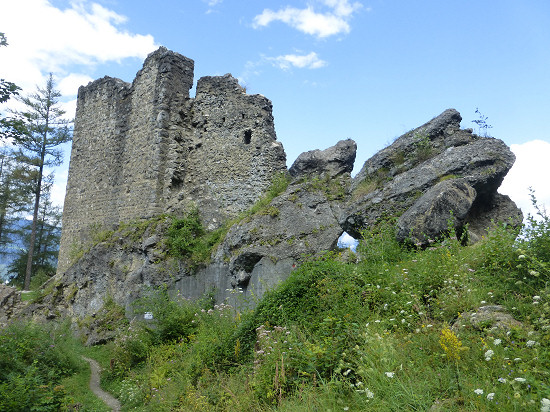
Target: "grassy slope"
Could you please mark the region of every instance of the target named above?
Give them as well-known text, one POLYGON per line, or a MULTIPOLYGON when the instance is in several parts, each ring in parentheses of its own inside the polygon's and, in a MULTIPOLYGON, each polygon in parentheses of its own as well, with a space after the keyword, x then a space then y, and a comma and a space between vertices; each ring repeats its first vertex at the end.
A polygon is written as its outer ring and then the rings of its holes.
MULTIPOLYGON (((208 299, 195 303, 179 299, 169 299, 164 290, 154 291, 138 304, 144 311, 152 308, 158 326, 152 329, 135 322, 125 326, 113 344, 86 350, 86 355, 98 359, 104 368, 103 386, 120 398, 126 410, 228 411, 427 410, 507 411, 542 410, 545 400, 550 398, 550 287, 550 225, 547 218, 538 224, 533 221, 527 232, 530 241, 515 241, 516 234, 500 227, 476 246, 463 247, 451 239, 423 251, 404 250, 394 242, 392 230, 387 225, 366 234, 352 263, 335 254, 305 264, 275 290, 267 294, 251 313, 239 313, 228 305, 213 305, 208 299), (494 321, 472 322, 472 314, 487 305, 500 305, 520 323, 501 329, 494 321)), ((84 375, 63 380, 73 403, 81 403, 85 410, 97 410, 85 390, 77 390, 87 382, 84 375)), ((83 348, 74 347, 71 351, 79 354, 83 348)))
POLYGON ((181 300, 169 300, 163 291, 152 293, 143 307, 154 307, 158 328, 151 331, 135 323, 117 339, 113 356, 116 366, 106 377, 106 383, 128 407, 140 410, 214 410, 225 411, 260 410, 426 410, 434 405, 441 410, 540 410, 544 398, 550 398, 549 305, 549 228, 546 220, 546 226, 533 233, 535 241, 515 243, 515 233, 501 228, 475 247, 460 247, 458 240, 448 240, 425 251, 406 251, 394 242, 392 232, 386 227, 368 234, 359 249, 358 262, 346 263, 334 254, 304 265, 274 291, 265 295, 253 313, 239 313, 225 305, 194 304, 181 300), (502 305, 519 323, 507 328, 498 328, 494 321, 471 322, 472 313, 486 305, 502 305))

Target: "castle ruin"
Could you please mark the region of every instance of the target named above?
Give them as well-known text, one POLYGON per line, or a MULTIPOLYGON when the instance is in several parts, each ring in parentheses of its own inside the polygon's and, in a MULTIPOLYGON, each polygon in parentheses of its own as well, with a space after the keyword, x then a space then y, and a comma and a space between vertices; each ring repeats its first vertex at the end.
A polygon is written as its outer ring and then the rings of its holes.
POLYGON ((269 186, 274 175, 286 169, 286 156, 281 143, 276 138, 270 100, 260 95, 248 95, 233 76, 204 77, 198 80, 195 98, 190 98, 189 91, 193 87, 194 61, 162 47, 148 56, 132 84, 108 76, 79 88, 73 141, 63 218, 63 228, 57 273, 62 273, 68 268, 71 250, 86 243, 93 229, 109 229, 122 222, 151 217, 165 212, 177 214, 191 207, 198 208, 206 227, 213 230, 226 220, 249 208, 269 186))

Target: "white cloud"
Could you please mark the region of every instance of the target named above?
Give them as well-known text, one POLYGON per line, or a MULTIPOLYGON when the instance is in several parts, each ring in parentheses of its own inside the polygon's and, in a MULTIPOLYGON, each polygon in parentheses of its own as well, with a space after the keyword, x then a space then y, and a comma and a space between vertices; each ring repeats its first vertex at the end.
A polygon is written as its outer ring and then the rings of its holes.
POLYGON ((56 89, 60 91, 63 96, 72 96, 76 95, 79 87, 85 85, 94 80, 90 76, 81 74, 72 73, 58 81, 56 85, 56 89))
POLYGON ((288 70, 292 67, 300 68, 315 69, 323 67, 327 64, 324 60, 320 59, 314 51, 306 55, 289 54, 276 57, 270 57, 266 59, 276 66, 284 70, 288 70))
MULTIPOLYGON (((37 85, 43 85, 49 72, 53 72, 56 80, 56 87, 65 99, 60 103, 68 118, 73 118, 75 114, 76 102, 75 98, 79 85, 85 85, 93 79, 88 75, 96 65, 109 62, 119 62, 127 58, 138 58, 142 60, 157 47, 152 36, 130 33, 121 26, 127 21, 126 17, 89 0, 72 0, 68 8, 62 9, 55 7, 49 0, 2 0, 0 16, 0 29, 7 37, 8 47, 0 47, 0 77, 15 83, 23 89, 21 94, 27 94, 35 91, 37 85)), ((63 169, 57 169, 51 197, 53 203, 62 206, 64 201, 68 162, 68 144, 63 169)), ((8 102, 11 108, 21 108, 14 98, 8 102)))
POLYGON ((111 61, 118 61, 131 57, 143 58, 156 48, 153 37, 149 35, 132 34, 119 27, 126 21, 125 17, 96 3, 92 3, 86 0, 74 0, 69 8, 63 10, 55 7, 47 0, 4 0, 0 17, 0 25, 8 40, 9 46, 0 49, 2 64, 0 68, 0 76, 17 84, 25 90, 34 90, 37 84, 43 84, 47 73, 52 72, 62 79, 72 73, 72 77, 65 83, 78 78, 83 79, 87 76, 78 71, 85 71, 90 66, 111 61), (17 19, 13 16, 24 16, 17 19))
POLYGON ((221 3, 222 3, 223 0, 204 0, 202 1, 208 4, 208 6, 213 7, 221 3))
POLYGON ((499 189, 500 193, 508 195, 522 210, 525 217, 529 212, 532 216, 536 213, 531 204, 529 193, 529 187, 534 189, 539 206, 545 206, 546 210, 550 213, 550 186, 547 179, 550 175, 550 143, 542 140, 535 140, 520 144, 512 144, 510 148, 516 156, 516 162, 505 178, 503 183, 499 189))
POLYGON ((299 9, 291 6, 275 11, 270 9, 266 9, 259 15, 254 18, 253 25, 254 28, 265 27, 275 21, 280 21, 298 30, 307 34, 322 38, 342 33, 349 33, 350 29, 349 21, 355 12, 363 6, 357 2, 350 3, 350 0, 323 0, 322 3, 329 8, 329 11, 324 13, 315 11, 311 5, 304 9, 299 9))

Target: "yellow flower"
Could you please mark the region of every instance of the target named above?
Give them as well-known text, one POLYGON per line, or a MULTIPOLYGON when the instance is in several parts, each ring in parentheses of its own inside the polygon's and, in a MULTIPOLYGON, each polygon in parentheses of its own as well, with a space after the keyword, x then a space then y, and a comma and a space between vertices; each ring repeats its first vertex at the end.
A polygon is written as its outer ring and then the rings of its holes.
POLYGON ((462 342, 458 338, 455 333, 448 328, 442 330, 439 341, 446 355, 449 359, 458 361, 460 358, 460 352, 467 349, 466 347, 462 347, 462 342))

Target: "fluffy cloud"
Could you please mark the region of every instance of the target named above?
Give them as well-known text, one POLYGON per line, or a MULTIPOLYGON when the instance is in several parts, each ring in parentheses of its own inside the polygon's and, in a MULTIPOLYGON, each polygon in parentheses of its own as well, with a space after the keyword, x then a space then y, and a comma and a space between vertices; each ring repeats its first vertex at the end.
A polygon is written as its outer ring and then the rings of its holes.
POLYGON ((531 204, 529 193, 529 187, 534 189, 539 206, 544 206, 549 213, 550 211, 550 186, 548 183, 548 176, 550 176, 550 162, 547 161, 550 157, 550 143, 540 140, 535 140, 520 144, 513 144, 510 146, 516 157, 516 162, 508 174, 505 178, 503 183, 498 191, 511 197, 522 210, 525 216, 529 213, 534 216, 536 213, 531 204))
POLYGON ((315 69, 323 67, 327 64, 325 61, 321 60, 315 52, 312 52, 306 55, 289 54, 276 57, 267 58, 272 64, 284 70, 288 70, 292 67, 300 68, 315 69))
MULTIPOLYGON (((36 84, 43 84, 48 71, 57 74, 60 84, 67 85, 77 80, 87 82, 89 77, 84 74, 75 74, 77 70, 85 71, 87 66, 134 57, 143 58, 156 48, 153 37, 149 35, 132 34, 120 29, 126 18, 96 3, 91 3, 86 0, 74 0, 69 8, 62 10, 53 6, 48 0, 8 0, 3 2, 0 17, 0 26, 7 37, 10 46, 0 51, 1 58, 3 63, 0 68, 0 77, 8 79, 26 90, 33 90, 36 84), (16 16, 24 16, 24 25, 21 19, 16 16)), ((72 88, 72 94, 76 94, 76 89, 72 88)))
MULTIPOLYGON (((118 62, 127 58, 136 58, 143 59, 157 47, 151 35, 132 34, 121 27, 127 21, 125 17, 96 3, 85 0, 71 0, 69 8, 61 9, 54 6, 47 0, 3 0, 0 15, 0 30, 6 34, 9 45, 0 49, 0 77, 15 83, 23 89, 23 94, 33 92, 37 85, 43 85, 49 72, 53 72, 56 80, 56 88, 68 99, 60 103, 68 118, 72 118, 75 112, 76 104, 75 96, 80 85, 85 85, 93 79, 87 74, 98 64, 109 62, 118 62)), ((56 170, 56 178, 51 193, 52 203, 63 206, 67 174, 69 144, 64 149, 66 153, 64 169, 56 170)), ((13 98, 9 103, 10 107, 21 108, 13 98)))
POLYGON ((288 6, 277 11, 266 9, 259 15, 254 18, 253 25, 254 28, 265 27, 275 21, 280 21, 298 30, 307 34, 322 38, 342 33, 348 33, 350 29, 349 21, 355 12, 363 6, 357 2, 352 3, 348 0, 325 0, 321 2, 330 10, 327 12, 317 12, 311 5, 304 9, 300 9, 288 6))

